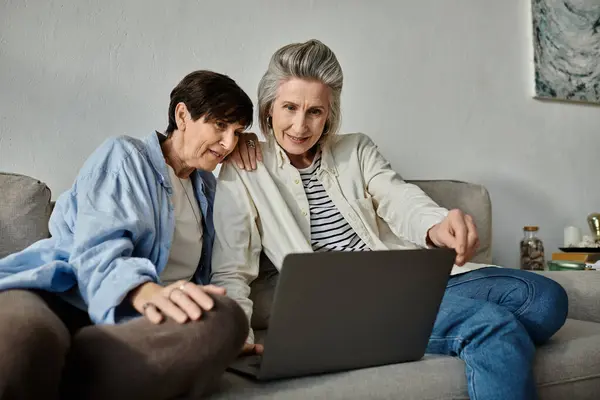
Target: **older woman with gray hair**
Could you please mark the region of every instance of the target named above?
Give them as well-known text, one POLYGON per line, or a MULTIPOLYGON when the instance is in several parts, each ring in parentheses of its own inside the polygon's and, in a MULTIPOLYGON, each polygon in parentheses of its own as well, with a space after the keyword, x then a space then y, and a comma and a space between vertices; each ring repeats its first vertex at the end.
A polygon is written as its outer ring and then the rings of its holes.
MULTIPOLYGON (((244 170, 235 165, 227 165, 221 170, 215 200, 215 226, 218 232, 214 247, 212 283, 226 288, 228 295, 237 301, 251 319, 250 283, 258 276, 260 255, 263 251, 278 269, 287 254, 318 251, 362 251, 438 247, 454 248, 456 252, 455 265, 427 348, 427 352, 457 356, 465 361, 469 395, 478 399, 534 399, 537 395, 531 367, 536 344, 544 343, 564 324, 567 312, 567 296, 561 286, 547 278, 525 271, 493 267, 468 262, 478 246, 477 230, 471 217, 458 210, 448 210, 439 206, 417 187, 407 183, 394 171, 369 137, 363 134, 337 135, 340 125, 340 99, 343 83, 342 69, 331 49, 317 40, 286 45, 275 52, 258 87, 259 123, 268 140, 263 146, 263 162, 257 165, 256 171, 244 170)), ((250 332, 245 348, 249 352, 262 352, 250 332)))

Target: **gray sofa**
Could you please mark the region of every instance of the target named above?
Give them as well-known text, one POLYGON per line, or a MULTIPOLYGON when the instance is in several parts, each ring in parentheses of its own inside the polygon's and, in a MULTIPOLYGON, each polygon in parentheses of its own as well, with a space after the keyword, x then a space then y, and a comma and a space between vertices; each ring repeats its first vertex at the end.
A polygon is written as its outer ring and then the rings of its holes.
MULTIPOLYGON (((468 399, 463 362, 457 358, 428 355, 416 362, 317 376, 263 383, 257 383, 227 372, 218 384, 218 389, 210 396, 210 400, 239 399, 451 399, 468 399)), ((569 318, 566 324, 548 343, 538 349, 534 368, 541 399, 596 399, 600 397, 600 272, 591 271, 575 272, 542 272, 547 276, 557 281, 567 290, 569 297, 569 318)), ((34 241, 48 236, 47 221, 51 211, 50 191, 44 183, 25 176, 0 173, 0 257, 23 248, 34 241)), ((453 181, 414 181, 438 203, 448 208, 460 208, 474 216, 480 232, 482 246, 474 259, 478 262, 491 263, 491 202, 487 191, 482 186, 453 181)), ((265 258, 261 264, 261 272, 252 289, 255 307, 252 323, 260 340, 268 326, 269 307, 278 274, 265 258)))

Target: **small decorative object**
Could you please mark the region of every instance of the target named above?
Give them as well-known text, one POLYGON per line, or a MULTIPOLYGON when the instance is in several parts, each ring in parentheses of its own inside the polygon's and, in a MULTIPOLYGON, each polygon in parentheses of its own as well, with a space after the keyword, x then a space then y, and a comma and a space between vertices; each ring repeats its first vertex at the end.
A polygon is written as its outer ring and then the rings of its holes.
POLYGON ((563 261, 553 260, 548 262, 548 269, 551 271, 566 271, 583 270, 587 270, 586 263, 570 261, 563 261))
POLYGON ((581 232, 579 228, 573 226, 569 226, 564 229, 564 247, 576 247, 578 246, 582 239, 581 232))
POLYGON ((600 103, 600 24, 599 20, 600 10, 600 0, 531 0, 531 12, 533 28, 533 37, 535 76, 535 97, 540 98, 580 102, 600 103))
POLYGON ((600 244, 600 213, 591 213, 587 218, 588 223, 595 242, 600 244))
POLYGON ((545 264, 544 247, 542 241, 537 237, 537 233, 540 227, 534 226, 526 226, 523 228, 524 236, 520 243, 520 259, 521 269, 528 270, 544 270, 545 264))

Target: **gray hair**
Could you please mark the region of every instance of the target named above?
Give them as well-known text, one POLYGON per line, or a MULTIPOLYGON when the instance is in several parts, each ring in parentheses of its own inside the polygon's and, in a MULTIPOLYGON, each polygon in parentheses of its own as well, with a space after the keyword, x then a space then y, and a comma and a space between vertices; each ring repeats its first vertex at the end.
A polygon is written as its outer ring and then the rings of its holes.
POLYGON ((265 136, 270 130, 268 118, 280 84, 291 78, 298 78, 310 80, 316 80, 328 86, 331 91, 329 113, 326 124, 326 132, 320 140, 321 144, 329 137, 338 133, 341 123, 341 92, 343 84, 343 74, 342 69, 333 51, 320 41, 314 39, 303 43, 295 43, 287 45, 279 49, 273 54, 267 70, 261 79, 258 88, 258 103, 260 128, 265 136))

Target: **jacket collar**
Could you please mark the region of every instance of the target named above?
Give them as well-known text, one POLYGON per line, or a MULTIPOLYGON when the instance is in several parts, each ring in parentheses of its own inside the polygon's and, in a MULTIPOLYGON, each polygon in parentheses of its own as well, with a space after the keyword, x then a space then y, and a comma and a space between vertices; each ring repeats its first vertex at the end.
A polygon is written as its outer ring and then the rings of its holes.
MULTIPOLYGON (((333 142, 336 138, 331 138, 325 145, 321 147, 321 170, 328 172, 334 176, 338 175, 334 156, 331 150, 333 142)), ((276 162, 278 168, 282 168, 287 164, 291 164, 288 156, 281 146, 277 142, 272 136, 268 138, 268 145, 276 154, 276 162)))
POLYGON ((337 166, 335 159, 332 149, 336 139, 336 137, 328 138, 328 141, 321 148, 322 155, 321 164, 321 168, 329 173, 334 176, 338 176, 337 166))

